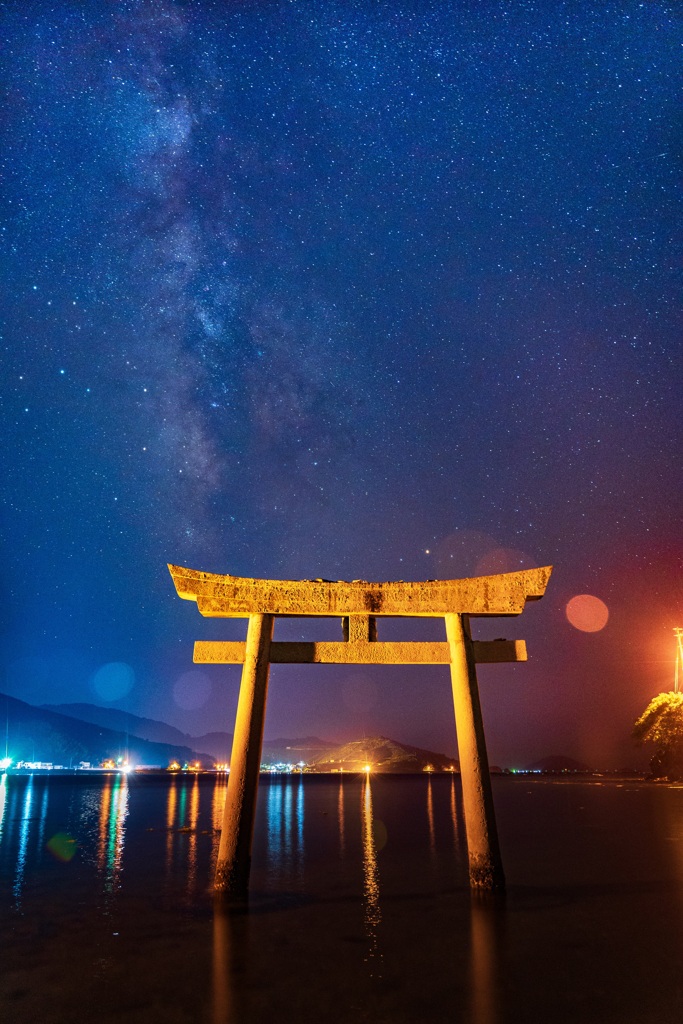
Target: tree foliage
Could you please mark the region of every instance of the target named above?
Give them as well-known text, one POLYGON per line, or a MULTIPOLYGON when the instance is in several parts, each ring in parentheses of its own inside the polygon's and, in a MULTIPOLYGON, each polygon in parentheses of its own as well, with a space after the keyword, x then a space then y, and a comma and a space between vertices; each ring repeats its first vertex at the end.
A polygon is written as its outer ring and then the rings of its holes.
POLYGON ((683 693, 670 691, 661 693, 654 698, 634 724, 632 736, 637 744, 652 743, 656 745, 657 749, 651 761, 653 773, 656 777, 683 778, 683 693))

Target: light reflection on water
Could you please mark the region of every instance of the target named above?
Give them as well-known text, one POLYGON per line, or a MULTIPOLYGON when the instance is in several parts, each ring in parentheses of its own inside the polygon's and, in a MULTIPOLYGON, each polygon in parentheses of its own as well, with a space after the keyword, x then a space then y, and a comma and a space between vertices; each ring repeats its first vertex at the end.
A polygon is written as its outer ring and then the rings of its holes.
POLYGON ((282 814, 283 796, 282 783, 272 780, 268 788, 267 807, 268 812, 267 819, 267 830, 269 865, 269 876, 272 877, 273 871, 272 865, 280 864, 283 852, 283 818, 282 814))
POLYGON ((42 795, 41 802, 41 806, 39 818, 39 825, 36 846, 38 853, 38 860, 41 857, 45 840, 45 830, 47 814, 49 791, 45 788, 42 795))
POLYGON ((224 777, 216 776, 210 794, 200 783, 200 776, 195 773, 189 776, 172 775, 168 783, 165 807, 165 876, 167 888, 172 888, 176 870, 184 877, 185 898, 190 902, 198 892, 206 887, 203 878, 199 879, 200 863, 200 851, 205 844, 199 841, 203 835, 210 837, 210 857, 214 866, 219 837, 216 831, 220 826, 226 791, 224 777), (206 827, 202 827, 202 817, 210 817, 206 827))
POLYGON ((166 880, 168 881, 171 876, 173 865, 174 835, 173 830, 176 823, 177 795, 177 778, 173 774, 168 791, 166 809, 166 880))
POLYGON ((228 1024, 236 1018, 233 993, 233 970, 234 951, 231 940, 229 907, 217 906, 214 911, 213 926, 212 991, 212 1024, 228 1024))
POLYGON ((106 869, 107 862, 109 827, 109 820, 111 800, 111 778, 107 775, 102 790, 99 817, 98 851, 97 860, 98 869, 102 873, 106 869))
POLYGON ((382 955, 379 949, 378 932, 382 917, 380 905, 380 881, 375 842, 371 783, 369 773, 364 780, 361 792, 361 811, 364 879, 364 915, 365 929, 368 940, 368 951, 367 960, 371 965, 370 975, 381 976, 382 955))
POLYGON ((210 865, 209 878, 213 877, 217 858, 220 839, 227 789, 228 776, 224 774, 219 774, 216 778, 213 788, 213 792, 211 806, 211 831, 213 836, 210 865))
MULTIPOLYGON (((32 980, 16 988, 37 1005, 17 1020, 54 1020, 39 1005, 55 972, 53 949, 66 949, 83 970, 83 984, 101 996, 92 967, 95 945, 99 970, 122 980, 135 963, 150 964, 120 983, 120 1002, 147 999, 144 1023, 179 1018, 219 1024, 248 1024, 275 1019, 298 1021, 369 1019, 500 1024, 506 1021, 635 1021, 627 1006, 639 997, 637 974, 652 973, 653 1010, 638 1002, 639 1019, 677 1019, 666 996, 671 972, 658 950, 680 946, 679 899, 683 899, 683 793, 669 789, 497 781, 494 790, 509 882, 508 906, 468 897, 459 778, 438 776, 406 779, 286 776, 264 779, 259 793, 250 900, 238 909, 214 909, 208 898, 228 778, 191 775, 147 779, 112 775, 86 779, 0 777, 0 883, 0 909, 8 921, 33 922, 10 946, 15 972, 29 950, 32 980), (58 833, 77 837, 76 853, 70 861, 46 853, 47 845, 58 833), (572 979, 586 976, 601 1000, 588 1016, 572 979), (181 993, 190 992, 197 1013, 172 1016, 181 993), (627 1010, 619 1016, 604 1004, 606 997, 627 1010), (40 932, 53 915, 53 931, 44 942, 40 932), (129 934, 128 961, 118 948, 129 934), (562 942, 559 956, 551 954, 554 942, 562 942), (166 969, 164 984, 153 979, 166 969)), ((93 1023, 97 1016, 64 1011, 59 1019, 93 1023)))
POLYGON ((24 796, 20 828, 20 837, 16 863, 16 869, 13 887, 16 908, 21 907, 21 897, 26 865, 26 860, 30 830, 31 819, 30 815, 33 796, 33 777, 30 777, 24 796))
POLYGON ((304 832, 305 794, 303 775, 300 773, 296 790, 296 826, 297 848, 297 859, 296 861, 298 882, 301 884, 303 880, 304 866, 305 861, 304 832))
MULTIPOLYGON (((27 871, 40 863, 49 840, 57 834, 75 836, 77 862, 84 868, 91 864, 101 879, 103 891, 111 893, 119 887, 126 862, 127 835, 133 814, 137 833, 148 831, 158 834, 162 852, 157 867, 169 882, 181 879, 187 897, 206 890, 212 877, 227 788, 227 777, 166 776, 154 782, 115 773, 84 779, 0 776, 0 847, 5 864, 12 858, 15 896, 19 897, 27 871)), ((305 884, 309 854, 316 854, 322 816, 326 816, 327 835, 335 843, 337 864, 350 856, 361 857, 365 880, 378 877, 378 856, 382 856, 388 832, 375 813, 373 787, 378 780, 335 777, 320 784, 300 774, 268 778, 262 785, 259 800, 261 821, 255 842, 255 857, 264 861, 270 882, 299 888, 305 884), (349 815, 358 813, 346 805, 351 792, 360 792, 360 846, 349 830, 349 815), (307 816, 307 801, 311 784, 317 807, 310 821, 307 816)), ((460 841, 456 780, 428 780, 421 791, 427 829, 426 838, 431 857, 438 855, 439 818, 450 819, 456 849, 460 841), (442 781, 438 810, 434 784, 442 781)))
POLYGON ((434 856, 436 849, 436 844, 434 818, 433 796, 432 789, 432 779, 430 774, 427 781, 427 813, 429 832, 429 837, 430 851, 434 856))
POLYGON ((190 795, 189 808, 189 819, 188 826, 190 830, 188 834, 188 845, 187 896, 191 897, 195 891, 197 879, 197 843, 198 837, 197 833, 199 814, 199 778, 195 773, 190 795))
POLYGON ((114 776, 107 776, 103 789, 100 813, 100 821, 98 855, 98 867, 104 879, 104 892, 110 896, 119 888, 126 832, 125 825, 128 814, 129 786, 126 774, 118 774, 114 776))
POLYGON ((268 857, 268 877, 271 883, 289 876, 300 885, 303 880, 304 858, 305 789, 303 775, 270 776, 267 783, 267 835, 268 857))
POLYGON ((0 777, 0 841, 1 843, 4 829, 4 819, 7 796, 7 775, 3 773, 0 777))
POLYGON ((453 832, 454 843, 456 850, 459 848, 460 842, 460 833, 456 799, 455 776, 451 777, 450 797, 449 806, 453 832))
MULTIPOLYGON (((175 775, 162 777, 153 784, 118 772, 71 782, 66 778, 0 776, 0 856, 12 860, 14 904, 19 906, 27 872, 38 868, 51 839, 57 835, 74 844, 76 864, 94 866, 102 895, 110 897, 121 888, 126 860, 126 845, 131 813, 136 816, 135 829, 159 834, 158 870, 165 878, 167 892, 182 885, 184 899, 191 901, 211 889, 228 780, 226 776, 175 775), (145 825, 139 816, 149 814, 153 825, 145 825)), ((261 826, 266 834, 256 838, 255 857, 265 862, 267 886, 301 891, 305 888, 309 853, 315 856, 322 814, 327 818, 336 849, 336 863, 342 864, 349 856, 362 862, 364 911, 370 933, 379 921, 379 864, 387 839, 387 828, 377 817, 373 805, 373 783, 368 779, 335 777, 320 785, 302 775, 269 777, 260 787, 261 826), (351 792, 361 792, 359 840, 349 833, 349 814, 356 815, 345 803, 351 792), (308 787, 317 800, 311 821, 306 816, 308 787)), ((437 860, 438 815, 451 822, 456 852, 460 852, 459 810, 455 778, 434 780, 429 777, 420 791, 427 824, 426 839, 432 862, 437 860), (435 781, 439 781, 440 812, 436 807, 435 781)))
POLYGON ((345 822, 344 799, 344 790, 343 777, 340 775, 337 803, 337 815, 339 838, 339 849, 340 859, 343 859, 345 852, 345 822))
POLYGON ((474 895, 471 903, 470 932, 471 943, 470 947, 471 1013, 473 1024, 499 1024, 498 982, 498 955, 500 916, 500 902, 497 897, 486 894, 474 895))

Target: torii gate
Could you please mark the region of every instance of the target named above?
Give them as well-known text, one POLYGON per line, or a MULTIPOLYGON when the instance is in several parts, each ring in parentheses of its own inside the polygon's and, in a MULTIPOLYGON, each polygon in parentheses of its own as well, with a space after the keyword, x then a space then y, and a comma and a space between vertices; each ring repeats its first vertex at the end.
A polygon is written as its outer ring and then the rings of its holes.
POLYGON ((527 660, 525 641, 476 641, 471 638, 469 617, 519 615, 528 601, 542 598, 553 567, 545 567, 504 574, 446 581, 373 583, 318 580, 288 581, 255 579, 209 573, 168 565, 179 597, 197 602, 200 613, 208 617, 248 617, 246 642, 196 641, 194 648, 194 663, 243 664, 224 815, 215 876, 216 896, 243 894, 248 885, 270 663, 363 664, 450 664, 471 886, 482 890, 504 887, 504 875, 498 842, 475 664, 527 660), (310 616, 341 617, 344 640, 340 642, 272 642, 275 616, 306 617, 310 616), (377 641, 376 617, 444 617, 448 642, 381 642, 377 641))

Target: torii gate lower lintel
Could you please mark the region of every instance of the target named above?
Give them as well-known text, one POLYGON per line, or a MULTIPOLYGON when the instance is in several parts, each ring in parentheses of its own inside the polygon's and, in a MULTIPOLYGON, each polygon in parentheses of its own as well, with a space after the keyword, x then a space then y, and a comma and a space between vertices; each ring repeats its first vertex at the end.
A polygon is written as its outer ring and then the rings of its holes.
POLYGON ((379 583, 315 580, 293 581, 263 580, 214 574, 168 565, 179 597, 196 601, 202 616, 249 618, 246 642, 197 641, 194 650, 195 663, 243 664, 222 831, 216 868, 215 895, 243 895, 248 885, 270 663, 367 664, 450 664, 471 886, 480 890, 504 887, 504 873, 499 849, 475 664, 526 660, 525 641, 476 641, 471 638, 469 617, 519 615, 528 601, 542 598, 553 567, 459 580, 379 583), (272 642, 275 617, 340 616, 344 636, 342 642, 272 642), (378 642, 376 620, 379 616, 444 617, 447 642, 378 642))

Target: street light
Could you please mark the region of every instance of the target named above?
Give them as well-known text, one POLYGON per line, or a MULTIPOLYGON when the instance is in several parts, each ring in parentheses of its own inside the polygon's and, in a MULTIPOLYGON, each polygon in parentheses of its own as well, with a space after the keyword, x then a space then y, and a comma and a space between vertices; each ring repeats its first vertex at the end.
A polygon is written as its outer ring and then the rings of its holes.
POLYGON ((679 692, 679 668, 683 671, 683 628, 679 627, 674 627, 674 633, 677 640, 677 645, 675 665, 674 686, 674 692, 679 692))

